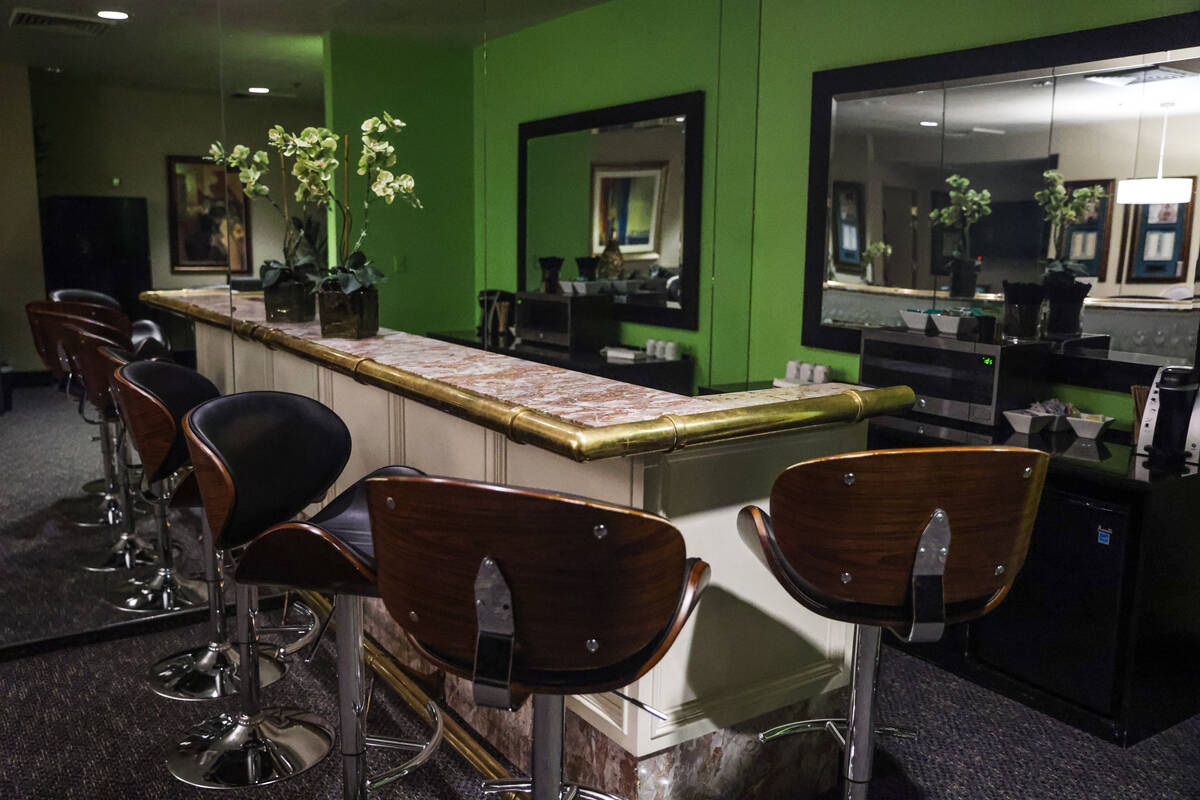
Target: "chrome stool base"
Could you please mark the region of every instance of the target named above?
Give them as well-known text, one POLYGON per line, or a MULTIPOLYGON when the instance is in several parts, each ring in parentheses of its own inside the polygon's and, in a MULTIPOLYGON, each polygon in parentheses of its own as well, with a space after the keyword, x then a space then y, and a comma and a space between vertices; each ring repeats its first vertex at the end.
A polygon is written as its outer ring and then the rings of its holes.
MULTIPOLYGON (((232 645, 214 642, 207 645, 176 653, 161 660, 150 668, 148 678, 149 688, 160 696, 174 700, 201 701, 227 697, 238 693, 238 653, 232 645)), ((286 665, 263 648, 259 653, 259 687, 265 687, 281 679, 286 671, 286 665)))
MULTIPOLYGON (((566 783, 561 785, 557 800, 625 800, 620 797, 589 786, 566 783)), ((533 793, 533 781, 526 779, 498 779, 481 782, 481 790, 483 794, 488 795, 503 793, 533 793)))
POLYGON ((176 611, 207 604, 204 584, 179 577, 161 567, 149 581, 136 580, 124 581, 108 591, 105 600, 119 610, 138 614, 176 611))
POLYGON ((135 536, 122 535, 120 539, 113 545, 100 563, 93 565, 84 565, 83 569, 93 572, 114 572, 120 570, 128 570, 146 566, 152 566, 158 564, 158 558, 152 546, 147 542, 135 536))
POLYGON ((223 714, 205 721, 188 733, 184 739, 171 747, 167 757, 168 768, 174 777, 196 787, 219 789, 242 788, 267 785, 299 774, 318 764, 332 750, 334 735, 329 725, 317 715, 297 709, 274 708, 264 710, 253 716, 223 714))

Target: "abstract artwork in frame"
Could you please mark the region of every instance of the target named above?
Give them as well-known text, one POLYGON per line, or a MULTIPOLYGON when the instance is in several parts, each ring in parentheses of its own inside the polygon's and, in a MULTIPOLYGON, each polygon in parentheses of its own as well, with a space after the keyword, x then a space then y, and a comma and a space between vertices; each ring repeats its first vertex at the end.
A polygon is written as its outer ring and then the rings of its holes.
POLYGON ((667 162, 634 164, 593 164, 591 184, 591 255, 600 255, 610 240, 615 240, 624 256, 639 259, 658 259, 662 211, 667 179, 667 162))
POLYGON ((168 224, 172 272, 228 272, 232 274, 250 274, 251 268, 249 208, 236 172, 198 157, 186 156, 167 156, 168 198, 168 224))

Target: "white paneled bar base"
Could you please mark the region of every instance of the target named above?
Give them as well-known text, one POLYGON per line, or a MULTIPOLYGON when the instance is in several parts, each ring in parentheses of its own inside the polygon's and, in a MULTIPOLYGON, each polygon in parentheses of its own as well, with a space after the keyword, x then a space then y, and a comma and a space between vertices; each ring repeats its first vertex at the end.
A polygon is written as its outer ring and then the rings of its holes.
POLYGON ((599 425, 586 426, 588 396, 575 388, 567 410, 555 380, 574 381, 577 374, 388 330, 366 344, 313 337, 312 326, 262 322, 253 297, 235 296, 235 322, 219 318, 220 304, 195 293, 155 292, 142 298, 204 324, 196 324, 198 369, 227 390, 280 390, 316 397, 344 419, 353 436, 353 454, 335 492, 377 466, 406 463, 429 473, 568 492, 665 514, 683 532, 689 552, 711 563, 712 581, 704 599, 666 658, 626 692, 668 714, 662 722, 608 695, 571 697, 568 707, 631 754, 641 757, 825 692, 846 683, 848 626, 807 613, 770 578, 739 541, 735 528, 736 512, 747 503, 765 505, 774 478, 787 466, 804 459, 866 448, 865 416, 899 410, 913 402, 908 389, 867 390, 838 384, 691 399, 586 376, 597 405, 599 425), (403 382, 393 389, 356 379, 369 371, 309 348, 314 342, 351 359, 370 347, 372 362, 420 375, 445 366, 440 382, 451 386, 492 381, 480 402, 504 401, 495 376, 503 373, 524 394, 518 407, 551 421, 565 420, 593 434, 624 423, 669 420, 675 431, 670 446, 633 439, 619 456, 588 458, 589 451, 554 452, 548 447, 518 443, 511 420, 507 432, 495 424, 471 420, 471 412, 403 382), (858 413, 848 419, 833 403, 853 394, 858 413), (436 361, 406 362, 404 352, 428 352, 441 353, 436 361), (702 445, 679 445, 701 423, 706 426, 702 445), (794 406, 794 424, 754 421, 783 413, 794 406), (541 409, 535 404, 539 381, 554 400, 541 409), (644 401, 656 407, 640 417, 634 404, 644 401), (834 412, 811 413, 828 405, 834 412))

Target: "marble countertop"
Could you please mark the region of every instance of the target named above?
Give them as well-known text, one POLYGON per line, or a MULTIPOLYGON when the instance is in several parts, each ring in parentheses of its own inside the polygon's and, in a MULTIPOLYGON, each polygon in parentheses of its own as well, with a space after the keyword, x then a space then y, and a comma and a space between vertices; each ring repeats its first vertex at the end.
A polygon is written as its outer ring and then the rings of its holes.
MULTIPOLYGON (((280 345, 310 359, 340 362, 341 370, 360 376, 360 365, 368 362, 460 391, 463 398, 480 397, 523 412, 532 411, 551 420, 585 429, 605 429, 623 425, 652 425, 667 418, 678 435, 678 418, 704 419, 717 414, 723 424, 727 419, 730 435, 747 435, 746 420, 738 418, 737 410, 771 406, 773 430, 845 420, 848 410, 856 407, 855 420, 877 413, 891 413, 911 403, 911 391, 892 389, 873 390, 841 383, 833 383, 700 397, 688 397, 380 327, 377 337, 355 340, 320 337, 319 323, 266 323, 262 294, 182 290, 143 293, 143 301, 210 324, 235 326, 238 334, 251 339, 269 339, 272 346, 280 345), (827 418, 813 414, 812 401, 822 398, 849 400, 827 418), (786 406, 796 406, 795 424, 787 424, 786 406), (310 342, 321 348, 307 348, 301 343, 310 342), (337 359, 322 359, 322 354, 337 355, 337 359)), ((706 441, 713 441, 712 422, 706 426, 706 441)), ((448 405, 443 398, 436 398, 435 405, 448 405)), ((411 389, 402 393, 420 395, 411 389)))

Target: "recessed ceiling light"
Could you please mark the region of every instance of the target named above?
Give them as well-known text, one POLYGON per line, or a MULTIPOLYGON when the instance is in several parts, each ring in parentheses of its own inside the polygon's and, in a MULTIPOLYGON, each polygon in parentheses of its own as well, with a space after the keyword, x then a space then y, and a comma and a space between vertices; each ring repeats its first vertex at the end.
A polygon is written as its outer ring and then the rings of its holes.
POLYGON ((45 67, 46 71, 53 74, 61 74, 63 71, 63 67, 54 65, 56 66, 49 66, 45 67))
POLYGON ((269 94, 270 89, 265 87, 249 87, 247 91, 253 94, 269 94))
POLYGON ((919 124, 924 127, 937 127, 939 122, 927 120, 922 120, 919 124))
POLYGON ((674 118, 676 123, 682 123, 686 121, 686 116, 678 116, 674 118))
POLYGON ((123 11, 109 10, 103 10, 98 12, 97 11, 97 16, 104 19, 121 21, 129 19, 129 14, 123 11))

